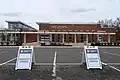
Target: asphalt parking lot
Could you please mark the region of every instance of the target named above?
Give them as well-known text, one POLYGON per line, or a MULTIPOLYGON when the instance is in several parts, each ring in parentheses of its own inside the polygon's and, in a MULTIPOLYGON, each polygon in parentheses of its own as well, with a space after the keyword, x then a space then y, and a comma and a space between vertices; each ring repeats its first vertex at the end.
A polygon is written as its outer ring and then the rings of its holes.
MULTIPOLYGON (((36 47, 35 49, 34 47, 35 58, 36 64, 39 65, 43 68, 46 66, 49 66, 51 72, 52 70, 52 66, 54 58, 55 52, 57 52, 56 59, 57 67, 57 71, 62 71, 62 69, 58 66, 68 66, 72 65, 72 68, 76 70, 73 71, 77 70, 75 69, 76 65, 78 70, 75 72, 79 71, 80 71, 80 70, 84 72, 85 71, 81 69, 79 70, 78 67, 81 63, 82 58, 83 48, 71 48, 73 47, 69 48, 71 47, 67 48, 48 48, 36 47)), ((99 48, 102 62, 106 63, 113 66, 113 67, 117 67, 115 68, 120 69, 120 55, 119 51, 120 53, 120 48, 109 48, 105 47, 107 48, 99 48)), ((17 52, 18 48, 14 48, 16 47, 12 48, 0 48, 0 64, 1 64, 12 59, 17 57, 17 52)), ((14 60, 8 63, 11 63, 9 64, 14 63, 15 65, 16 60, 14 60)), ((87 80, 90 80, 89 75, 86 75, 89 77, 85 79, 87 80)), ((62 75, 61 74, 61 72, 58 72, 58 76, 62 75)), ((14 70, 14 66, 12 66, 12 70, 14 70)), ((71 79, 63 79, 66 80, 73 80, 71 79)), ((75 80, 81 80, 77 78, 76 78, 75 80)), ((46 79, 40 79, 43 80, 48 80, 46 79)), ((91 80, 94 80, 92 77, 91 80)), ((48 69, 47 67, 46 69, 48 69)), ((82 73, 84 74, 86 73, 82 73)), ((82 80, 82 78, 80 79, 82 80)), ((69 68, 68 69, 69 71, 69 68)))
MULTIPOLYGON (((67 63, 65 64, 69 63, 67 64, 72 63, 81 63, 82 58, 83 48, 40 48, 36 47, 35 49, 34 47, 35 59, 36 63, 40 64, 41 63, 53 63, 54 55, 56 51, 57 53, 57 57, 56 62, 59 63, 67 63)), ((99 48, 100 52, 100 54, 102 62, 112 64, 112 63, 117 64, 119 64, 120 62, 120 48, 99 48)), ((17 52, 18 48, 0 48, 0 63, 2 63, 9 60, 14 58, 17 57, 17 52)), ((15 61, 11 61, 13 62, 9 62, 11 63, 15 63, 15 61)))

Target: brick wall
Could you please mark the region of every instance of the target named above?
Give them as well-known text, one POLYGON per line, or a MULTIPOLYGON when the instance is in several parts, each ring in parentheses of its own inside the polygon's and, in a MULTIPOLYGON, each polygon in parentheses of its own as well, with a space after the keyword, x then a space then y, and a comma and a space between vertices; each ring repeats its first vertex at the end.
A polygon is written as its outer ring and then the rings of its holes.
POLYGON ((26 34, 26 43, 37 42, 37 35, 35 34, 26 34))
MULTIPOLYGON (((50 24, 42 25, 42 23, 39 27, 40 30, 57 31, 61 31, 62 32, 63 31, 64 32, 68 31, 66 32, 81 32, 82 31, 87 32, 85 31, 89 32, 93 32, 94 30, 94 32, 101 31, 105 31, 109 33, 111 32, 112 34, 112 32, 115 33, 116 31, 116 29, 114 28, 101 28, 101 25, 97 24, 50 24)), ((111 39, 110 37, 111 41, 114 41, 115 43, 116 39, 116 36, 115 35, 111 35, 111 39)), ((81 42, 81 35, 77 35, 76 39, 77 37, 76 41, 77 39, 77 42, 81 42)), ((108 40, 108 35, 104 35, 103 40, 107 42, 108 40)), ((97 42, 97 35, 94 35, 93 39, 94 37, 94 42, 97 42)), ((92 42, 92 35, 89 35, 89 42, 92 42)), ((69 40, 69 35, 66 35, 67 40, 65 41, 68 42, 69 40)), ((84 39, 83 37, 84 41, 86 40, 85 36, 87 35, 83 35, 84 39)), ((72 35, 73 43, 74 41, 74 35, 72 35)), ((55 40, 56 41, 57 41, 56 37, 55 40)), ((57 38, 57 35, 56 36, 57 38)))

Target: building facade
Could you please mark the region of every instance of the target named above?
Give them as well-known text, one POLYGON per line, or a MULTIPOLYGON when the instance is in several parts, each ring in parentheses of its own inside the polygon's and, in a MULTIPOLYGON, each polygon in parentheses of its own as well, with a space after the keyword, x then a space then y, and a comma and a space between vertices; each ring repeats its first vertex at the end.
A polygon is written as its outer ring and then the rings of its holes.
POLYGON ((67 32, 67 34, 48 34, 40 35, 40 41, 43 42, 41 41, 45 42, 49 42, 53 43, 51 42, 66 43, 82 43, 87 41, 88 43, 95 42, 115 42, 116 40, 116 35, 108 35, 110 33, 116 33, 116 29, 114 28, 104 28, 106 27, 99 25, 101 24, 90 23, 84 24, 80 24, 64 23, 42 23, 38 22, 37 24, 39 25, 39 29, 40 31, 59 32, 67 32), (71 32, 81 32, 81 33, 81 34, 68 34, 71 32), (95 34, 93 33, 104 33, 102 32, 107 33, 109 33, 107 34, 95 34), (92 32, 93 34, 89 34, 90 32, 91 33, 92 32), (85 33, 89 33, 88 34, 85 34, 84 34, 85 33), (82 34, 82 32, 84 33, 82 34))
MULTIPOLYGON (((17 31, 16 32, 18 31, 19 32, 34 32, 38 31, 34 28, 20 21, 6 21, 8 24, 8 30, 13 32, 17 31)), ((9 34, 9 38, 7 38, 7 41, 17 41, 18 40, 23 42, 24 43, 36 42, 37 40, 37 35, 35 34, 26 34, 28 33, 24 34, 20 33, 22 34, 14 34, 16 33, 12 34, 9 33, 8 36, 9 34)))
MULTIPOLYGON (((87 42, 85 43, 100 42, 116 42, 116 29, 114 28, 109 28, 99 25, 101 24, 91 23, 72 23, 74 24, 70 23, 45 23, 37 22, 37 23, 39 26, 39 30, 37 30, 26 24, 20 21, 6 21, 8 24, 8 29, 2 30, 0 30, 4 33, 3 34, 5 34, 6 38, 0 39, 3 41, 14 41, 18 40, 23 42, 24 43, 38 42, 43 43, 49 44, 54 43, 83 43, 87 42), (12 32, 20 32, 18 33, 10 33, 6 34, 5 31, 12 32), (115 34, 110 34, 110 33, 114 33, 115 34), (31 32, 29 33, 26 32, 31 32), (23 32, 25 33, 22 33, 23 32), (107 34, 104 34, 105 33, 107 34)), ((2 34, 0 35, 3 36, 2 34)))

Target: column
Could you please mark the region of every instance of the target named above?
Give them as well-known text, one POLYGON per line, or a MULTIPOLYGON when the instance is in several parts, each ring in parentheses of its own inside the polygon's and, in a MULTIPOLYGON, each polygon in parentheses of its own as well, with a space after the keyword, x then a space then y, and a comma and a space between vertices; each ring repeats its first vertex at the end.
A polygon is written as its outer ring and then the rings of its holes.
POLYGON ((52 41, 52 34, 51 33, 49 38, 51 43, 52 41))
MULTIPOLYGON (((14 38, 16 42, 16 38, 17 37, 19 36, 16 36, 16 33, 15 33, 15 37, 14 35, 15 38, 14 38)), ((19 39, 20 38, 18 38, 18 39, 19 39)))
POLYGON ((108 41, 110 44, 110 34, 108 34, 108 41))
POLYGON ((10 41, 13 41, 13 36, 11 32, 10 35, 10 41))
POLYGON ((76 43, 76 34, 74 34, 74 43, 76 43))
POLYGON ((39 42, 39 32, 37 35, 37 42, 39 42))
POLYGON ((24 43, 26 43, 26 33, 24 33, 24 43))
POLYGON ((88 44, 88 33, 86 36, 86 44, 88 44))
POLYGON ((2 34, 0 34, 0 42, 2 42, 2 34))
POLYGON ((9 35, 5 33, 5 42, 7 42, 7 35, 9 35))
POLYGON ((62 34, 62 43, 64 43, 64 34, 62 34))

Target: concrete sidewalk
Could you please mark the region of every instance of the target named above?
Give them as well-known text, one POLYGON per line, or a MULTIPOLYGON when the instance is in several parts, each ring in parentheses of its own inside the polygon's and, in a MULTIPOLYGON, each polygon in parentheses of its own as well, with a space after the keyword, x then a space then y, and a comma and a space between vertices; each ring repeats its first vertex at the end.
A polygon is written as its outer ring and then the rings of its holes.
MULTIPOLYGON (((38 43, 40 42, 34 42, 32 43, 25 43, 21 46, 31 46, 43 48, 83 48, 85 45, 85 43, 65 43, 65 45, 73 45, 71 46, 42 46, 38 43)), ((120 46, 99 46, 99 48, 120 48, 120 46)), ((0 46, 0 48, 16 48, 20 46, 18 46, 0 46)), ((91 43, 87 44, 90 45, 90 44, 91 43)))
POLYGON ((39 42, 33 42, 31 43, 23 43, 23 46, 28 45, 28 46, 32 45, 35 46, 40 46, 39 42))
MULTIPOLYGON (((83 46, 87 44, 84 43, 64 43, 64 45, 68 45, 77 46, 83 46)), ((34 42, 30 43, 23 43, 23 45, 31 45, 36 46, 40 46, 42 45, 38 42, 34 42)), ((92 43, 89 43, 86 45, 90 45, 92 43)))

